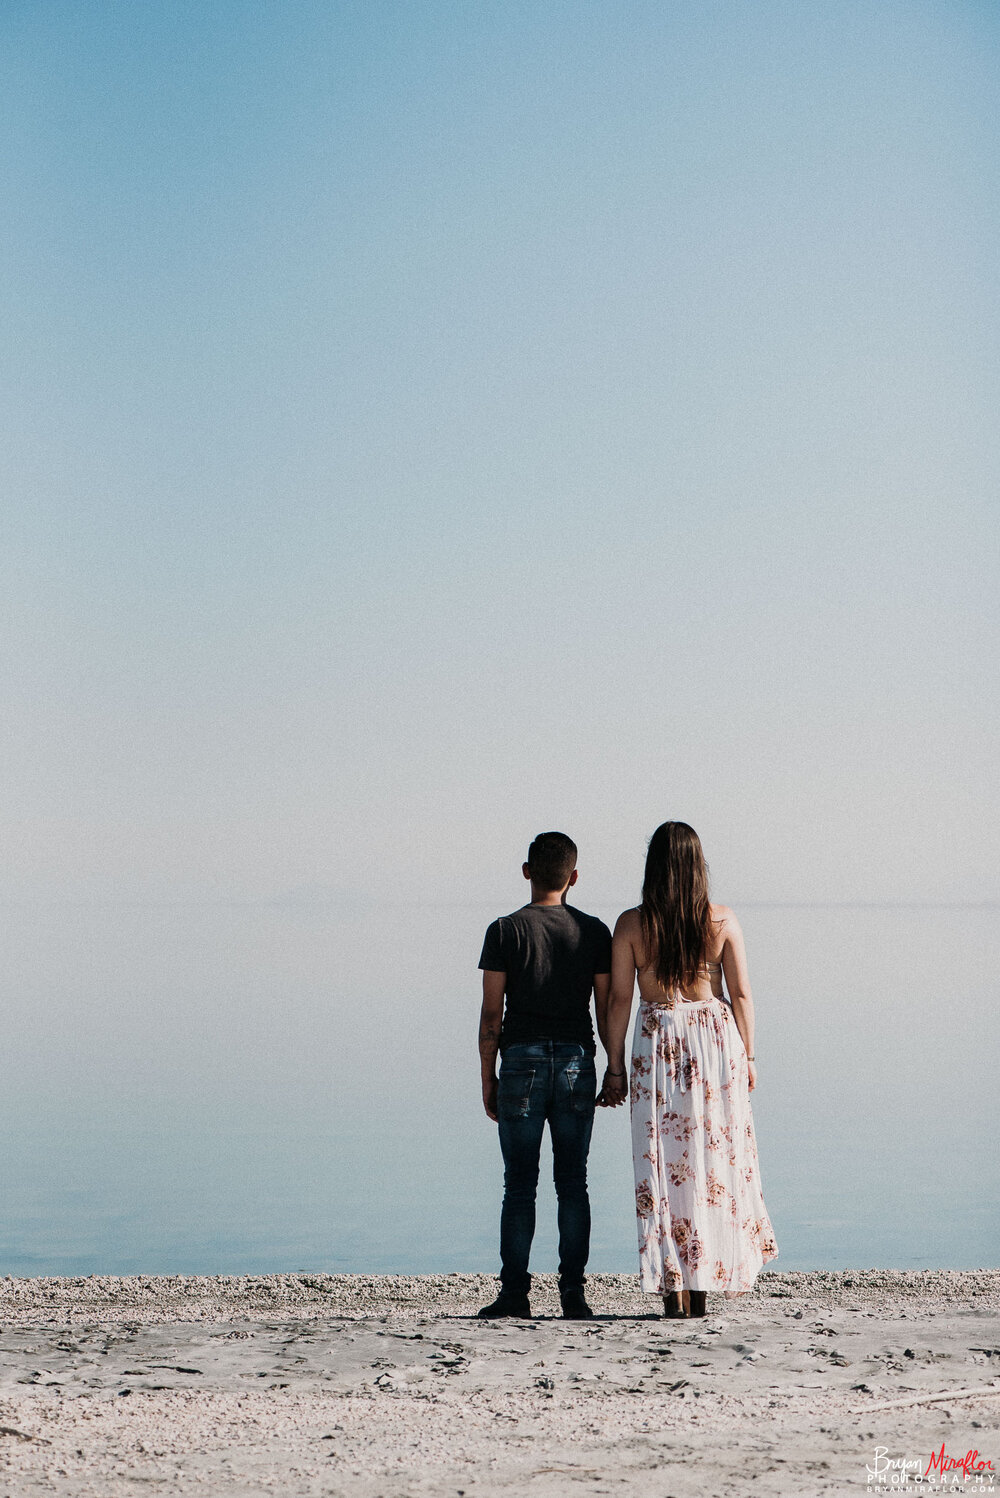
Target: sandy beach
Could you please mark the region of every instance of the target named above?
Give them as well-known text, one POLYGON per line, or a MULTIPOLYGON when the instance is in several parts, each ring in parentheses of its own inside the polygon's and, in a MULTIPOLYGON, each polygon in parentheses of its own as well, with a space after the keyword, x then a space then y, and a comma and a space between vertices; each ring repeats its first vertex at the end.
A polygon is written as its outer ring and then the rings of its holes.
MULTIPOLYGON (((226 1278, 6 1279, 0 1285, 0 1490, 5 1495, 127 1495, 145 1493, 348 1495, 359 1498, 641 1492, 663 1498, 702 1494, 816 1495, 870 1492, 876 1449, 923 1472, 933 1451, 961 1461, 971 1450, 1000 1470, 1000 1271, 762 1273, 754 1293, 733 1303, 711 1296, 705 1321, 666 1322, 630 1275, 594 1275, 587 1284, 596 1319, 569 1323, 560 1318, 553 1279, 536 1278, 531 1321, 480 1322, 474 1312, 495 1292, 494 1278, 294 1275, 226 1278)), ((993 1491, 986 1476, 937 1486, 934 1491, 993 1491)))

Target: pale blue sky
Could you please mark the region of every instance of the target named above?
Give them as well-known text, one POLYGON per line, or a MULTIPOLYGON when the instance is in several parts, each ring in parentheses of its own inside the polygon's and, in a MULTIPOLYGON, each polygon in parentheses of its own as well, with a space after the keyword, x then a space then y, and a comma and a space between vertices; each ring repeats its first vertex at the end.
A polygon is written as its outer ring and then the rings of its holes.
POLYGON ((4 898, 19 900, 248 900, 303 888, 514 904, 510 874, 535 830, 564 826, 581 844, 580 904, 634 900, 648 833, 664 817, 685 817, 702 831, 720 897, 731 900, 974 900, 999 897, 996 830, 998 12, 987 3, 862 3, 190 4, 8 4, 0 21, 5 296, 3 493, 5 632, 4 898))

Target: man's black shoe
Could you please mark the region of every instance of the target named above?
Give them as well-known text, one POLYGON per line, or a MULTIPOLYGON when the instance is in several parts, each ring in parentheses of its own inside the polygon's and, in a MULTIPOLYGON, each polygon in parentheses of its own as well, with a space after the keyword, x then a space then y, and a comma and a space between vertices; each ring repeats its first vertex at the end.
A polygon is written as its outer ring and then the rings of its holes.
POLYGON ((589 1319, 593 1317, 593 1312, 586 1301, 583 1287, 573 1287, 560 1292, 563 1319, 589 1319))
POLYGON ((490 1304, 482 1308, 478 1313, 479 1318, 490 1319, 505 1317, 516 1317, 530 1319, 531 1313, 529 1300, 527 1295, 517 1295, 501 1290, 496 1300, 490 1304))

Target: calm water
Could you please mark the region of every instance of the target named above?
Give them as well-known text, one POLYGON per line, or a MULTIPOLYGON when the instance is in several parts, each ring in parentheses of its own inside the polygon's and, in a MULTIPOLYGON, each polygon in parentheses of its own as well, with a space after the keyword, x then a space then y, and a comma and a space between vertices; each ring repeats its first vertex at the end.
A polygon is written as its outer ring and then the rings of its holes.
MULTIPOLYGON (((495 1269, 501 1170, 495 1132, 480 1110, 477 1045, 479 943, 493 906, 337 906, 305 902, 282 905, 6 909, 3 963, 5 1024, 0 1071, 0 1274, 263 1272, 293 1270, 432 1272, 495 1269)), ((990 908, 742 908, 758 1017, 759 1085, 753 1099, 765 1197, 781 1251, 774 1268, 1000 1266, 1000 1170, 994 1142, 998 1030, 998 911, 990 908)), ((636 1271, 627 1114, 599 1112, 591 1161, 595 1229, 591 1269, 636 1271)), ((554 1268, 554 1198, 545 1184, 533 1269, 554 1268)))

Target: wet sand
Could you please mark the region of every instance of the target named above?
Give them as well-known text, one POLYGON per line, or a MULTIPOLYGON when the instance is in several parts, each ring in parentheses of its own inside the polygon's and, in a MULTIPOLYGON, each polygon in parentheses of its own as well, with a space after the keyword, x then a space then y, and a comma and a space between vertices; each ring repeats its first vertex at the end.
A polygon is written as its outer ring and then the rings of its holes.
POLYGON ((206 1278, 103 1278, 0 1281, 0 1494, 6 1495, 267 1494, 377 1498, 644 1492, 659 1498, 722 1493, 805 1497, 878 1491, 866 1479, 878 1446, 925 1469, 932 1450, 962 1459, 973 1448, 996 1469, 993 1483, 960 1482, 955 1491, 1000 1491, 1000 1270, 761 1274, 753 1294, 732 1302, 711 1295, 705 1320, 668 1322, 632 1276, 594 1275, 587 1281, 594 1321, 562 1321, 552 1277, 536 1277, 530 1321, 480 1322, 474 1312, 496 1293, 495 1278, 471 1275, 410 1277, 300 1275, 206 1278))

